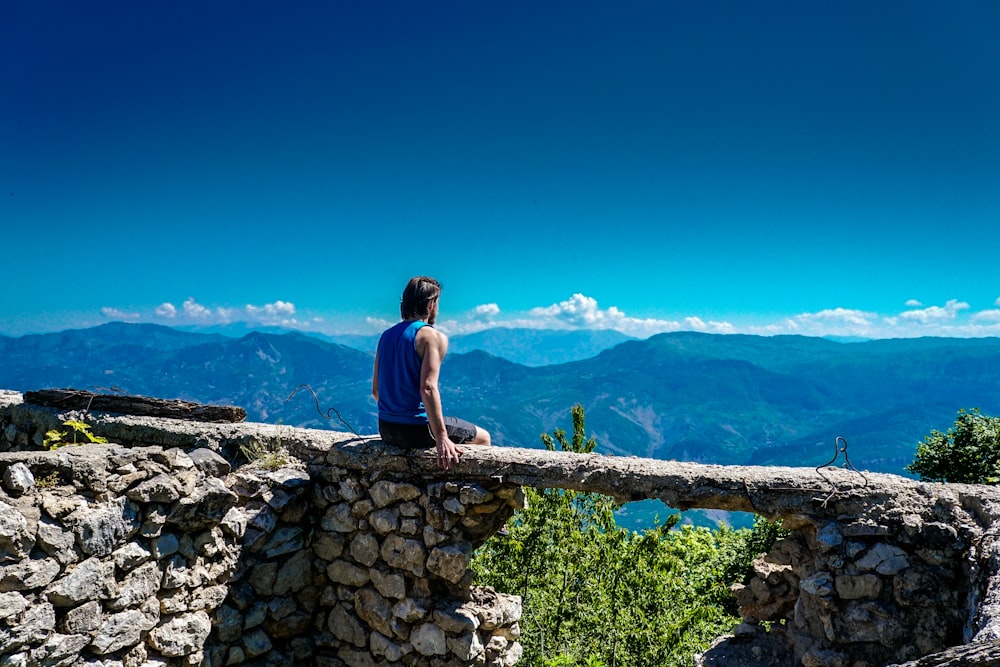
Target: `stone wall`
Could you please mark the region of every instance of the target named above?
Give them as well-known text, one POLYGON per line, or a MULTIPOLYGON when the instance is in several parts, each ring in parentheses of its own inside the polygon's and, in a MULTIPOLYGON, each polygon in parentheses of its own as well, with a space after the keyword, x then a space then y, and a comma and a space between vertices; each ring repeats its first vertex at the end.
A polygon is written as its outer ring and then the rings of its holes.
POLYGON ((36 451, 46 431, 77 415, 21 404, 17 395, 6 393, 0 417, 0 491, 0 665, 211 665, 514 665, 519 657, 520 599, 472 585, 468 564, 473 548, 498 529, 523 499, 520 487, 511 484, 421 480, 409 475, 345 468, 326 461, 330 446, 312 447, 282 461, 275 455, 234 469, 218 451, 231 455, 249 444, 274 448, 284 432, 273 427, 234 427, 229 441, 188 436, 192 425, 170 420, 142 421, 121 444, 69 446, 52 451, 36 451))
POLYGON ((35 452, 44 432, 69 415, 21 403, 19 394, 0 393, 0 441, 15 452, 0 455, 0 665, 39 664, 64 665, 230 665, 513 665, 519 657, 519 599, 471 586, 467 564, 473 549, 495 532, 521 503, 521 486, 568 488, 609 494, 622 502, 654 497, 679 510, 694 507, 749 511, 783 521, 791 534, 755 562, 756 577, 735 591, 744 623, 701 656, 701 665, 854 667, 1000 664, 1000 530, 1000 491, 995 487, 928 484, 893 476, 830 469, 720 466, 509 448, 469 448, 451 472, 440 471, 427 453, 397 451, 372 438, 259 424, 208 424, 108 414, 87 415, 93 431, 121 444, 35 452), (280 449, 289 455, 284 466, 271 457, 230 470, 240 451, 280 449))

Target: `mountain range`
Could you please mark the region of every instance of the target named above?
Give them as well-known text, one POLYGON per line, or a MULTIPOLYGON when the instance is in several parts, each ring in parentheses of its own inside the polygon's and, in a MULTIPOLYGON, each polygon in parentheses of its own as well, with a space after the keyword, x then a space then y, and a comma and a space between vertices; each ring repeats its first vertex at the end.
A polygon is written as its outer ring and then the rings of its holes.
MULTIPOLYGON (((472 420, 490 430, 497 445, 540 446, 539 434, 559 428, 571 429, 569 408, 578 402, 585 408, 588 431, 597 437, 599 453, 728 464, 821 465, 834 457, 836 436, 845 437, 851 462, 860 469, 902 473, 921 438, 933 429, 947 430, 959 409, 978 407, 988 414, 1000 413, 1000 339, 929 338, 880 340, 846 343, 800 336, 769 337, 676 332, 633 341, 622 335, 573 337, 561 332, 498 331, 462 341, 456 336, 442 370, 442 393, 447 412, 472 420), (571 360, 539 366, 517 363, 491 353, 506 349, 529 364, 552 355, 571 360)), ((252 420, 369 433, 376 431, 376 409, 370 394, 372 352, 303 334, 251 331, 240 337, 179 330, 152 324, 109 323, 95 328, 0 339, 0 387, 22 391, 58 387, 111 391, 243 406, 252 420), (290 396, 303 383, 315 391, 320 406, 304 388, 290 396)))

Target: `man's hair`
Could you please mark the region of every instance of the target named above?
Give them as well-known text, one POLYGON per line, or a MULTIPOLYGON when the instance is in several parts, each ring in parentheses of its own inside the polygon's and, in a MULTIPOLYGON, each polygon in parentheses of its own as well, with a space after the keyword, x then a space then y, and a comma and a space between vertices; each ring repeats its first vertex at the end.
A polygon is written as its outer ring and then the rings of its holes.
POLYGON ((441 294, 441 284, 436 280, 426 276, 418 276, 410 279, 403 292, 400 307, 401 319, 415 319, 428 315, 428 304, 441 294))

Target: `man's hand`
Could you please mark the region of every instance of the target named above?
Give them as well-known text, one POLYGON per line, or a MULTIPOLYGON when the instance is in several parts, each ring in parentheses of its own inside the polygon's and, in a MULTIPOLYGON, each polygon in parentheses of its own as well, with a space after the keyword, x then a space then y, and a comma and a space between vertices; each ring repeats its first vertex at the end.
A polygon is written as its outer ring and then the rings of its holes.
POLYGON ((462 454, 461 450, 446 436, 437 442, 436 450, 438 466, 445 470, 449 470, 453 463, 458 463, 462 454))

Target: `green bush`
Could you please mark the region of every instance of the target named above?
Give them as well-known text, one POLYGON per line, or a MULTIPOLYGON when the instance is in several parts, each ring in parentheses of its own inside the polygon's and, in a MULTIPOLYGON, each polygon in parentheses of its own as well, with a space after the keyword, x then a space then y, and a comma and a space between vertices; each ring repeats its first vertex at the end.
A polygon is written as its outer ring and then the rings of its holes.
POLYGON ((996 484, 1000 479, 1000 418, 981 414, 977 408, 969 411, 960 410, 952 427, 944 433, 934 429, 917 447, 916 458, 906 469, 926 480, 959 483, 996 484))
MULTIPOLYGON (((516 514, 507 536, 492 539, 477 552, 472 563, 478 583, 522 596, 521 642, 525 650, 522 665, 545 667, 605 667, 683 665, 693 664, 693 655, 706 649, 714 638, 731 631, 739 621, 729 586, 745 580, 751 559, 768 549, 780 531, 776 524, 758 520, 752 530, 676 527, 680 515, 672 515, 666 524, 638 533, 616 526, 612 498, 567 490, 527 488, 528 507, 516 514)), ((574 432, 570 440, 561 429, 541 438, 547 448, 586 453, 594 449, 594 438, 585 439, 583 410, 578 405, 572 409, 574 432)))

